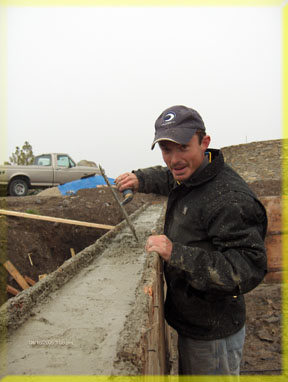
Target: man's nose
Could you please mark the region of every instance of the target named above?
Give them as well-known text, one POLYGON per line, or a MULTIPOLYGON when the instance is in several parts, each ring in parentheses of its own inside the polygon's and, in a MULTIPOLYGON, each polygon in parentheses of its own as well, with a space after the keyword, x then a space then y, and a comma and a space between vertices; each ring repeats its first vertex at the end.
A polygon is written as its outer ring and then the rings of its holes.
POLYGON ((171 155, 171 163, 172 165, 178 163, 181 159, 181 154, 177 151, 176 150, 172 152, 171 155))

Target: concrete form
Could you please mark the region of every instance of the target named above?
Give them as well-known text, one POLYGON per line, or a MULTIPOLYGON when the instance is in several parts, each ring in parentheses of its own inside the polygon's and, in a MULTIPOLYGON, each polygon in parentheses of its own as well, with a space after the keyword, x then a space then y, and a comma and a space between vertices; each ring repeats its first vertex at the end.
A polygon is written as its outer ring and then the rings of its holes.
POLYGON ((7 302, 1 309, 1 329, 8 327, 7 339, 2 343, 1 358, 5 366, 1 371, 1 376, 10 375, 133 375, 166 373, 163 309, 161 265, 157 253, 149 256, 144 252, 145 242, 152 229, 157 230, 162 221, 163 204, 148 205, 132 217, 140 242, 136 242, 126 223, 122 223, 93 244, 66 262, 57 270, 35 285, 7 302))

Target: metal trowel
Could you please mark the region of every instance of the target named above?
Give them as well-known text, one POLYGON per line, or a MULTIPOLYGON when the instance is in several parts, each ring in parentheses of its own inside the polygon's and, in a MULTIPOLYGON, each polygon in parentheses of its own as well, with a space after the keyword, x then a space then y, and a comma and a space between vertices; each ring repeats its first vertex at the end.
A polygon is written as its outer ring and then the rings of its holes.
MULTIPOLYGON (((99 165, 99 167, 101 174, 103 177, 107 185, 110 189, 113 195, 123 214, 127 222, 127 223, 131 230, 137 242, 138 240, 135 229, 132 223, 131 222, 129 217, 123 205, 126 203, 121 203, 121 202, 118 197, 117 194, 112 186, 109 181, 107 177, 103 168, 99 165)), ((131 197, 130 201, 132 199, 131 197)))

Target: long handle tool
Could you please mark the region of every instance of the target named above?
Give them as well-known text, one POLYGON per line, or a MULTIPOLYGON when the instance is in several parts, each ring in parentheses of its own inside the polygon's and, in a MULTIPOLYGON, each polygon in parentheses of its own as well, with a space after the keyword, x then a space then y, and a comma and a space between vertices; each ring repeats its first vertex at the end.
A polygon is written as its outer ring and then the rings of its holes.
POLYGON ((138 240, 135 229, 131 222, 129 217, 125 209, 119 199, 114 189, 111 185, 108 179, 105 174, 105 172, 101 166, 99 164, 99 167, 101 174, 103 177, 106 183, 110 189, 113 195, 123 214, 137 242, 138 240))

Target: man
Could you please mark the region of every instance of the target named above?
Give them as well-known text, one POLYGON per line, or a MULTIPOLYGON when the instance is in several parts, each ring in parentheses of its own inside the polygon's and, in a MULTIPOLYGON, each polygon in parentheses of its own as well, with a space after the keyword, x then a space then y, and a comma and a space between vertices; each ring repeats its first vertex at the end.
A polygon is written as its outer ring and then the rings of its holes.
POLYGON ((220 150, 208 149, 210 138, 206 133, 203 120, 196 110, 182 106, 174 106, 162 112, 155 124, 155 135, 152 148, 158 143, 167 167, 157 166, 120 175, 115 181, 120 192, 128 188, 141 192, 168 195, 168 201, 163 235, 149 236, 146 245, 146 252, 156 251, 163 258, 167 290, 165 305, 165 319, 178 332, 179 374, 190 375, 239 375, 240 365, 245 334, 245 304, 243 295, 257 286, 266 274, 266 256, 264 242, 267 226, 267 219, 265 209, 241 177, 225 163, 220 150))

